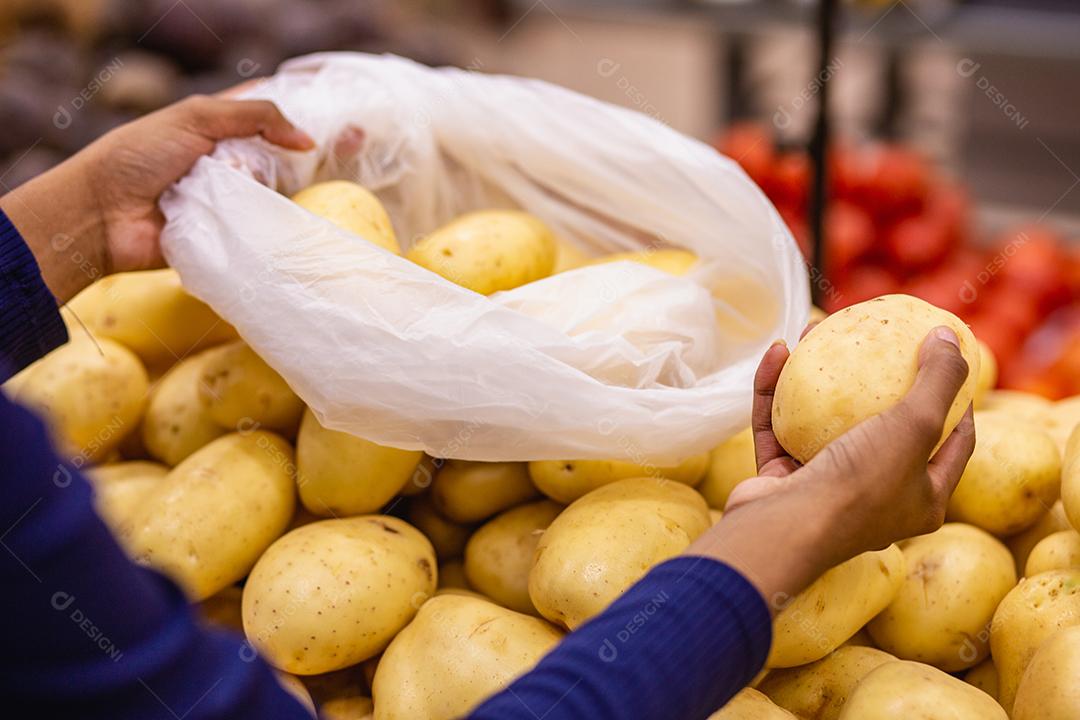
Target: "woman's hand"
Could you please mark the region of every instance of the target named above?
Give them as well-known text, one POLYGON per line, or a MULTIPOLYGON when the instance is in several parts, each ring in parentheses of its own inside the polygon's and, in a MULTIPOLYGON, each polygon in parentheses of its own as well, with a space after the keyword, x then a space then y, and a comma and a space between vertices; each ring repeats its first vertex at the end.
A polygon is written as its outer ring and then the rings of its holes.
POLYGON ((310 137, 289 123, 272 102, 260 100, 234 100, 194 96, 111 131, 57 167, 37 177, 0 198, 0 207, 18 228, 37 259, 47 285, 61 304, 98 277, 113 272, 154 268, 164 264, 158 238, 165 221, 157 205, 160 194, 189 171, 198 158, 213 151, 217 140, 260 135, 270 142, 292 150, 308 150, 314 145, 310 137))
POLYGON ((897 406, 860 424, 830 444, 803 467, 790 457, 776 439, 771 424, 773 392, 789 351, 781 344, 772 345, 763 358, 755 379, 753 426, 759 476, 740 483, 730 496, 723 520, 688 548, 688 553, 712 556, 738 568, 770 600, 795 594, 827 569, 861 552, 883 548, 898 540, 933 531, 942 525, 948 501, 974 448, 974 427, 971 408, 935 454, 949 407, 969 371, 951 329, 935 328, 920 348, 920 367, 913 387, 897 406))

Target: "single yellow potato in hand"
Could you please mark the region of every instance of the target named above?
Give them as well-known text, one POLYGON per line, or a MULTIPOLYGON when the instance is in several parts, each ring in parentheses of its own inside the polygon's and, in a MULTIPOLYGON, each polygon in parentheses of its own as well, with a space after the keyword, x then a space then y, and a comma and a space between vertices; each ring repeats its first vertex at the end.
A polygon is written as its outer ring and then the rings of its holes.
POLYGON ((773 429, 778 441, 795 459, 805 463, 821 449, 859 423, 898 404, 913 385, 917 372, 921 345, 933 328, 944 325, 956 333, 962 355, 968 364, 968 376, 953 401, 943 429, 942 441, 953 431, 973 399, 980 367, 977 344, 969 328, 957 317, 922 300, 904 295, 888 295, 848 307, 822 320, 796 345, 777 382, 772 409, 773 429))

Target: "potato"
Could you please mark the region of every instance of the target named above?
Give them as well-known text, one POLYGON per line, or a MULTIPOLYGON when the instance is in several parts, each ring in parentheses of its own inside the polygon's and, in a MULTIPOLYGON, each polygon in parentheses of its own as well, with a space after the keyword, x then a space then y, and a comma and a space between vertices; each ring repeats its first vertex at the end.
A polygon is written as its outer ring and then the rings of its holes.
POLYGON ((815 305, 811 305, 808 318, 809 322, 814 323, 818 323, 825 319, 829 315, 823 310, 815 305))
POLYGON ((989 652, 989 638, 986 630, 999 603, 1017 582, 1012 555, 1002 543, 987 533, 973 526, 953 523, 945 525, 935 532, 910 539, 899 544, 905 558, 906 578, 890 604, 868 624, 867 629, 878 647, 904 660, 916 660, 952 673, 969 668, 986 658, 989 652))
POLYGON ((1046 432, 1030 423, 1014 419, 1003 414, 978 412, 975 417, 976 447, 948 504, 947 514, 948 520, 969 523, 997 535, 1007 535, 1019 532, 1032 525, 1051 507, 1058 497, 1061 463, 1057 447, 1046 432))
POLYGON ((141 429, 143 444, 151 456, 173 467, 200 448, 228 432, 211 417, 208 404, 201 395, 199 387, 204 365, 211 351, 205 351, 176 363, 158 382, 151 391, 141 429))
POLYGON ((59 452, 67 456, 75 466, 103 461, 137 427, 144 408, 149 385, 147 373, 138 357, 122 345, 107 339, 99 339, 96 344, 88 339, 70 342, 56 349, 29 368, 19 380, 12 398, 42 415, 51 430, 59 452))
POLYGON ((244 430, 258 427, 277 431, 289 436, 294 436, 304 409, 303 403, 276 371, 269 367, 250 347, 241 341, 213 348, 203 362, 199 385, 200 396, 206 404, 210 418, 223 427, 235 430, 244 430))
POLYGON ((723 512, 714 508, 709 508, 710 524, 713 525, 717 524, 721 520, 723 516, 723 512))
POLYGON ((1080 425, 1080 395, 1058 401, 1052 405, 1044 422, 1044 427, 1058 445, 1064 455, 1068 439, 1073 431, 1080 425))
POLYGON ((997 701, 999 691, 997 670, 993 662, 992 658, 988 658, 969 670, 964 676, 964 681, 981 690, 997 701))
POLYGON ((996 386, 998 378, 998 366, 996 358, 991 348, 982 340, 976 339, 979 355, 979 372, 976 385, 974 401, 976 407, 980 407, 985 395, 996 386))
POLYGON ((748 427, 717 446, 710 454, 709 463, 705 477, 698 488, 711 508, 723 509, 731 492, 735 486, 744 480, 757 475, 756 459, 752 429, 748 427))
POLYGON ((1075 529, 1080 529, 1080 425, 1071 434, 1066 444, 1061 473, 1061 497, 1065 514, 1071 525, 1075 529))
POLYGON ((682 484, 654 478, 631 478, 617 481, 594 490, 573 503, 554 520, 539 540, 528 582, 530 599, 542 616, 572 630, 601 611, 646 573, 649 568, 680 553, 710 526, 708 510, 703 498, 694 490, 682 484))
POLYGON ((341 179, 314 184, 294 195, 292 200, 308 211, 323 218, 340 227, 396 254, 400 254, 400 248, 389 215, 374 194, 358 184, 341 179))
POLYGON ((199 603, 195 605, 198 615, 209 624, 243 634, 242 611, 241 607, 242 599, 242 589, 235 585, 230 585, 199 603))
POLYGON ((1007 714, 992 698, 968 684, 930 666, 910 661, 898 661, 883 664, 873 670, 858 684, 840 713, 839 720, 981 720, 1007 720, 1007 714))
POLYGON ((882 664, 897 660, 891 655, 875 648, 855 646, 842 646, 820 660, 803 666, 771 671, 757 687, 776 704, 805 720, 836 720, 848 697, 862 678, 872 670, 882 664))
POLYGON ((556 256, 556 243, 551 230, 539 219, 525 212, 510 210, 488 210, 464 214, 422 239, 406 254, 409 260, 459 285, 484 295, 511 289, 548 276, 553 272, 556 256))
POLYGON ((277 668, 302 675, 320 674, 347 667, 377 655, 414 616, 418 607, 435 591, 437 578, 434 549, 418 530, 392 516, 368 515, 320 521, 294 530, 271 545, 259 559, 245 584, 242 604, 244 629, 249 641, 277 668))
POLYGON ((1028 577, 1032 577, 1046 571, 1063 569, 1080 568, 1080 533, 1070 529, 1055 533, 1048 536, 1039 542, 1032 551, 1027 561, 1024 574, 1028 577))
POLYGON ((896 405, 912 386, 917 373, 919 350, 926 336, 934 327, 944 325, 954 330, 959 340, 961 352, 969 367, 969 374, 952 404, 943 429, 942 439, 948 436, 960 420, 973 397, 979 370, 978 348, 970 329, 954 315, 916 298, 902 295, 889 295, 847 307, 820 322, 796 346, 781 373, 775 391, 772 409, 773 429, 780 444, 800 462, 806 462, 823 447, 859 423, 896 405))
POLYGON ((1052 409, 1052 403, 1042 396, 1020 391, 1008 390, 989 390, 984 394, 983 399, 978 409, 984 412, 1002 412, 1017 419, 1031 422, 1040 426, 1044 426, 1052 409))
POLYGON ((169 468, 158 463, 142 461, 128 461, 94 467, 89 469, 86 474, 94 489, 94 505, 98 513, 115 534, 121 534, 120 530, 151 490, 161 483, 168 473, 169 468))
POLYGON ((1006 710, 1011 710, 1020 679, 1041 643, 1060 629, 1080 625, 1080 569, 1047 572, 1021 581, 1001 602, 994 615, 990 630, 991 652, 998 671, 1000 692, 999 701, 1006 710))
POLYGON ((96 337, 115 340, 131 350, 147 365, 154 366, 172 363, 198 350, 237 338, 235 330, 206 305, 184 291, 178 273, 171 269, 119 273, 105 277, 88 287, 65 306, 75 314, 96 337))
POLYGON ((671 467, 658 467, 650 463, 640 464, 617 460, 589 460, 535 461, 528 463, 529 474, 535 486, 543 493, 557 502, 567 504, 604 485, 627 478, 646 477, 671 480, 691 486, 697 486, 706 474, 709 461, 708 453, 685 458, 679 465, 671 467))
POLYGON ((316 711, 314 703, 306 688, 298 678, 290 674, 279 672, 273 673, 280 685, 304 707, 312 718, 316 718, 316 711))
POLYGON ((538 614, 529 596, 528 581, 534 553, 542 534, 563 509, 561 505, 545 500, 516 507, 504 512, 485 524, 472 535, 465 548, 465 572, 469 586, 488 596, 500 605, 521 613, 538 614))
POLYGON ((630 261, 649 266, 676 276, 682 276, 689 272, 698 261, 698 257, 692 253, 681 249, 667 248, 660 249, 649 249, 642 251, 617 253, 597 258, 588 264, 595 265, 621 261, 630 261))
POLYGON ((783 668, 801 665, 821 659, 837 648, 891 602, 904 580, 904 557, 900 549, 893 545, 881 551, 863 553, 829 570, 806 589, 788 601, 774 619, 773 642, 766 666, 772 668, 783 668))
POLYGON ((1040 645, 1020 680, 1011 717, 1015 720, 1076 720, 1080 715, 1080 625, 1058 631, 1040 645))
POLYGON ((261 430, 245 434, 229 434, 211 442, 180 463, 145 497, 127 523, 126 544, 137 561, 155 568, 175 579, 194 600, 202 600, 244 577, 267 547, 285 530, 295 509, 293 450, 281 437, 261 430))
POLYGON ((721 709, 709 716, 708 720, 799 720, 796 716, 773 703, 768 697, 752 687, 747 687, 738 693, 721 709))
POLYGON ((376 512, 386 505, 411 478, 423 455, 421 451, 404 450, 380 445, 347 433, 324 428, 310 409, 305 409, 297 438, 297 480, 301 503, 312 513, 324 516, 346 516, 376 512))
POLYGON ((429 495, 425 494, 411 499, 408 515, 409 522, 419 529, 431 542, 440 561, 461 557, 468 539, 473 531, 472 527, 454 523, 441 516, 435 507, 429 495))
POLYGON ((543 620, 511 611, 484 600, 454 595, 441 595, 425 602, 414 620, 392 640, 379 663, 372 686, 376 720, 448 720, 464 716, 487 697, 505 687, 534 666, 561 638, 561 632, 543 620))
POLYGON ((1059 500, 1032 525, 1023 531, 1004 540, 1015 558, 1018 576, 1023 576, 1027 560, 1034 547, 1044 538, 1059 531, 1072 529, 1065 514, 1063 502, 1059 500))
POLYGON ((352 696, 350 697, 336 698, 328 701, 320 706, 319 716, 320 720, 366 720, 372 717, 374 707, 371 698, 360 696, 352 696))
POLYGON ((460 523, 470 523, 478 521, 537 497, 539 494, 530 480, 525 463, 515 462, 477 462, 448 460, 436 476, 431 489, 431 497, 440 514, 452 521, 460 523))

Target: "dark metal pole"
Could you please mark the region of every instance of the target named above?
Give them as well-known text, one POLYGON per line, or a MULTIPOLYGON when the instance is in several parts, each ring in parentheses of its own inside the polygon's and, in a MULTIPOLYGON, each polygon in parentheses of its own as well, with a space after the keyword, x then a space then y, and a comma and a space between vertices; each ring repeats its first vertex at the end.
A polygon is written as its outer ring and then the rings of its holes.
POLYGON ((816 76, 820 84, 817 113, 809 149, 813 170, 810 204, 810 228, 812 244, 812 255, 811 262, 816 278, 811 284, 812 301, 820 307, 822 303, 824 269, 826 260, 824 242, 824 218, 827 201, 827 157, 829 141, 829 68, 833 53, 833 35, 837 4, 836 0, 819 0, 817 27, 819 43, 819 53, 816 76))

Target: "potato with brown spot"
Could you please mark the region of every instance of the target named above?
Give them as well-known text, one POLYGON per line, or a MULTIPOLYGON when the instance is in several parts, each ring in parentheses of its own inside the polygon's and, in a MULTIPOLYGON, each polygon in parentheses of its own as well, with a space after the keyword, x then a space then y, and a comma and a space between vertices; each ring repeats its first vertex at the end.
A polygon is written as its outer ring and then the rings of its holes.
POLYGON ((806 665, 785 669, 772 670, 757 687, 775 703, 804 720, 837 720, 845 702, 860 680, 881 664, 897 660, 893 655, 875 648, 856 646, 842 646, 820 660, 806 665))
POLYGON ((991 651, 998 671, 1000 686, 1000 702, 1005 709, 1011 711, 1021 677, 1041 643, 1061 629, 1080 625, 1080 569, 1051 571, 1023 580, 1005 596, 995 612, 990 630, 991 651))
POLYGON ((437 588, 435 550, 418 530, 392 516, 370 515, 316 522, 290 532, 271 545, 255 565, 245 585, 243 597, 243 623, 248 640, 276 667, 300 675, 320 674, 344 668, 379 654, 437 588))
POLYGON ((172 367, 155 385, 151 391, 141 427, 143 445, 151 456, 171 466, 175 466, 197 450, 229 431, 214 420, 199 388, 204 365, 212 351, 205 351, 182 360, 172 367))
POLYGON ((211 418, 222 427, 234 430, 245 430, 257 427, 277 431, 288 437, 294 437, 304 409, 303 403, 279 374, 275 371, 246 344, 239 341, 214 348, 206 354, 198 384, 200 395, 211 418))
POLYGON ((899 544, 905 559, 906 577, 890 604, 867 625, 870 634, 880 648, 902 659, 919 661, 949 672, 971 668, 989 655, 989 639, 986 630, 999 603, 1017 582, 1013 559, 1007 548, 996 538, 974 526, 950 522, 935 532, 906 540, 899 544))

